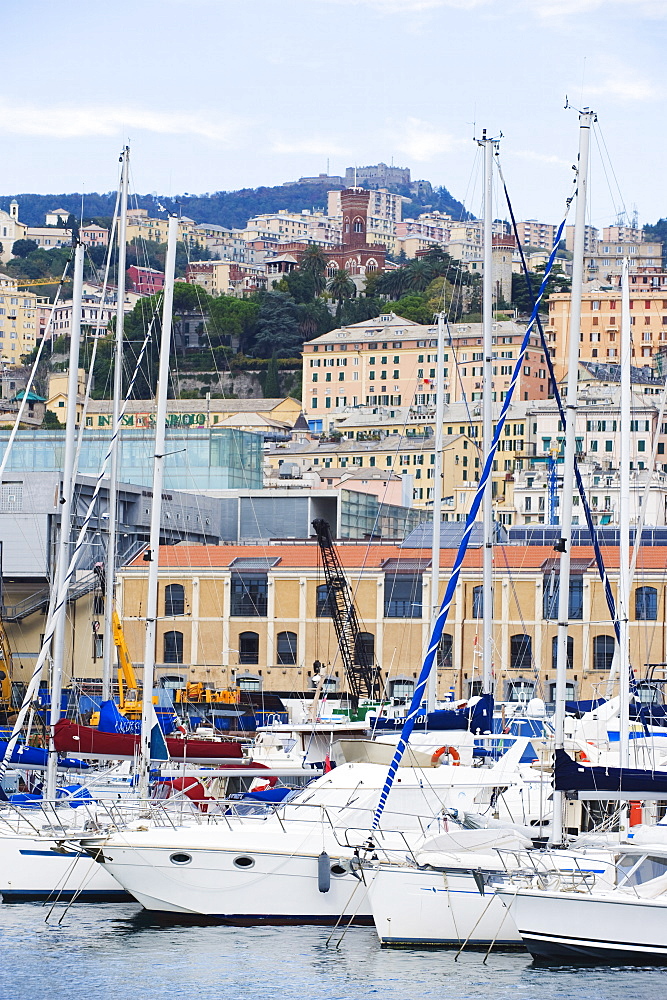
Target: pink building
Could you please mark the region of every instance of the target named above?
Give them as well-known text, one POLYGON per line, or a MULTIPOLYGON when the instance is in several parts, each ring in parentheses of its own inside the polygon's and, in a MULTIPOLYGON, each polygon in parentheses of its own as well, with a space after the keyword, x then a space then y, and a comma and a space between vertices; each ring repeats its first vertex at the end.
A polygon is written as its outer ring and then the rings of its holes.
POLYGON ((149 267, 144 267, 133 265, 127 269, 127 276, 132 283, 134 290, 142 294, 150 295, 160 291, 163 287, 164 283, 164 273, 149 267))
POLYGON ((79 234, 81 241, 84 245, 97 247, 98 246, 107 246, 109 241, 109 230, 94 224, 86 226, 80 228, 79 234))

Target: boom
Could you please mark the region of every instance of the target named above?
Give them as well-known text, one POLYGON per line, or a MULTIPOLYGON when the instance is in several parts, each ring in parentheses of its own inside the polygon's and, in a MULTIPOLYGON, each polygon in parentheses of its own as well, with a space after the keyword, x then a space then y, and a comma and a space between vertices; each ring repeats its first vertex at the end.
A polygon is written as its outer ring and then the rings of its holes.
POLYGON ((352 701, 357 703, 360 697, 379 700, 381 696, 381 678, 379 669, 370 658, 365 644, 360 639, 360 633, 356 611, 348 583, 334 545, 329 523, 323 519, 315 519, 312 523, 316 534, 322 558, 330 612, 332 617, 352 701))

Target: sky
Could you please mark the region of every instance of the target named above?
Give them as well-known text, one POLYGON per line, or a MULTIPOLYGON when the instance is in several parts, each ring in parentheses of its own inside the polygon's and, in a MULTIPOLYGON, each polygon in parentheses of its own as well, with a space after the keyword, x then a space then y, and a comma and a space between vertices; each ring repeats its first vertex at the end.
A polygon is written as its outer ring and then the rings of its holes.
MULTIPOLYGON (((667 160, 667 134, 662 117, 667 97, 667 0, 84 0, 2 0, 3 84, 0 90, 0 195, 115 190, 120 148, 130 141, 134 192, 172 195, 270 185, 326 171, 340 175, 349 166, 385 162, 410 167, 412 176, 443 185, 477 215, 481 212, 481 161, 475 138, 485 128, 500 140, 500 160, 518 218, 560 222, 571 187, 578 142, 578 109, 588 105, 599 115, 592 142, 589 222, 600 227, 614 222, 618 212, 638 212, 641 224, 667 215, 663 165, 667 160)), ((496 215, 506 217, 503 201, 496 195, 496 215)))

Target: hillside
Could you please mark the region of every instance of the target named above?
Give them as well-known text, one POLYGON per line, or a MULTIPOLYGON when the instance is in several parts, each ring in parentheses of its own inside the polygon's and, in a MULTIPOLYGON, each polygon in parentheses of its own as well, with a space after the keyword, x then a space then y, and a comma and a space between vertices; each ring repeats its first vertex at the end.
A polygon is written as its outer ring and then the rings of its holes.
MULTIPOLYGON (((258 214, 275 212, 281 209, 296 211, 303 209, 326 210, 328 185, 305 185, 293 184, 200 195, 185 194, 172 199, 165 196, 141 195, 131 197, 132 207, 146 208, 153 217, 158 211, 158 203, 168 210, 191 217, 198 222, 232 227, 244 227, 249 218, 258 214)), ((0 209, 7 211, 11 200, 15 197, 19 204, 19 218, 30 226, 43 225, 45 212, 56 209, 64 209, 79 217, 81 210, 81 193, 43 195, 24 193, 12 195, 0 196, 0 209)), ((434 189, 430 196, 412 200, 404 206, 404 215, 412 217, 428 209, 443 211, 458 219, 467 216, 464 206, 443 187, 434 189)), ((115 192, 86 194, 84 200, 84 218, 108 217, 114 212, 115 192)), ((409 195, 409 191, 399 189, 398 193, 409 195)))

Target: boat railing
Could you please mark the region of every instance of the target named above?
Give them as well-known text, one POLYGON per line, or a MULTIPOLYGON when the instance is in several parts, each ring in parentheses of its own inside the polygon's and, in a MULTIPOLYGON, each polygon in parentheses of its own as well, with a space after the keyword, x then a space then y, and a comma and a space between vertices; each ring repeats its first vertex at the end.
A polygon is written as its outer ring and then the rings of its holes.
POLYGON ((513 886, 517 889, 524 888, 538 889, 553 892, 562 892, 590 894, 601 880, 607 889, 611 887, 610 876, 613 871, 619 872, 618 866, 612 860, 601 862, 592 858, 579 857, 574 854, 559 854, 551 850, 518 852, 497 848, 496 852, 500 858, 506 873, 503 880, 505 886, 513 886))

